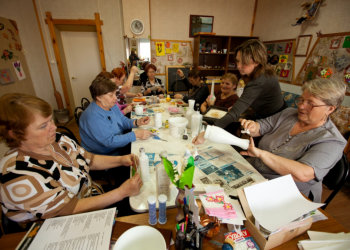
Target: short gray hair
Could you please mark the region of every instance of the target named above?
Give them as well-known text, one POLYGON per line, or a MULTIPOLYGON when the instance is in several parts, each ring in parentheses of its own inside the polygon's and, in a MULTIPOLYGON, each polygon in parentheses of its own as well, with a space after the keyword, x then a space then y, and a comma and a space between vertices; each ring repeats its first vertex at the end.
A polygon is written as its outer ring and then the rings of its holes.
POLYGON ((321 100, 328 105, 332 106, 336 106, 338 108, 341 104, 344 98, 346 90, 346 85, 340 80, 333 78, 326 79, 324 78, 317 78, 304 83, 302 87, 302 92, 307 91, 312 95, 317 98, 321 100))

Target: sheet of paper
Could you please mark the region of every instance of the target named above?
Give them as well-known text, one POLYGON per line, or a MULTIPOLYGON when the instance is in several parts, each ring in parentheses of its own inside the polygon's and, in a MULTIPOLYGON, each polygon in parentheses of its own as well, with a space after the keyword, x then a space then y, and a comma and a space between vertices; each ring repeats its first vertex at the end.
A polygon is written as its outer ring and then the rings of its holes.
POLYGON ((324 204, 318 203, 314 203, 309 201, 303 197, 292 179, 291 175, 287 175, 272 180, 244 188, 245 194, 250 208, 255 218, 263 227, 272 232, 286 225, 296 219, 309 212, 322 206, 324 204))
POLYGON ((316 241, 305 240, 303 241, 299 241, 299 243, 303 248, 305 250, 339 250, 350 249, 350 240, 332 240, 326 241, 328 240, 316 241))
POLYGON ((109 209, 101 210, 93 212, 53 218, 45 220, 38 233, 28 249, 30 250, 53 249, 69 250, 84 249, 109 250, 112 228, 116 210, 114 207, 109 209))
POLYGON ((338 233, 316 232, 318 231, 316 231, 308 231, 309 238, 314 241, 321 240, 350 240, 350 233, 343 233, 345 232, 338 233))

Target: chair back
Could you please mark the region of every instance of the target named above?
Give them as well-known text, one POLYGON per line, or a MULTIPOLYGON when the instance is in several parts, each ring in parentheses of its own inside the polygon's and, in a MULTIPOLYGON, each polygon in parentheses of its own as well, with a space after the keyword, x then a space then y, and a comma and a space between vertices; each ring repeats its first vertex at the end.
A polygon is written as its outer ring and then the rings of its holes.
POLYGON ((347 158, 345 154, 343 154, 342 157, 323 179, 323 184, 329 189, 333 191, 331 193, 328 197, 324 203, 326 204, 321 208, 325 209, 338 192, 341 189, 345 182, 348 176, 349 172, 349 164, 347 160, 347 158))
POLYGON ((79 146, 80 144, 78 140, 74 134, 71 130, 64 126, 57 126, 57 130, 58 132, 67 136, 71 139, 75 141, 79 146))
POLYGON ((74 111, 74 115, 76 122, 79 128, 79 121, 80 117, 84 110, 82 107, 76 107, 74 111))
POLYGON ((81 108, 84 110, 89 106, 90 102, 87 98, 83 97, 81 100, 81 108))

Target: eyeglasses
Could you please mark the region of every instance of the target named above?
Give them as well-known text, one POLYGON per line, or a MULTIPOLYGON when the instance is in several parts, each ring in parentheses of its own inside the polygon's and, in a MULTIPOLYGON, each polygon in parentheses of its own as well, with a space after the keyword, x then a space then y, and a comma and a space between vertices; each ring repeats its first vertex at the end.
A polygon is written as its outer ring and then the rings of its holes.
POLYGON ((302 97, 298 97, 297 99, 296 97, 295 103, 298 105, 304 104, 307 109, 311 111, 312 109, 316 107, 328 106, 330 106, 326 104, 320 105, 316 105, 311 102, 311 101, 303 99, 302 97))

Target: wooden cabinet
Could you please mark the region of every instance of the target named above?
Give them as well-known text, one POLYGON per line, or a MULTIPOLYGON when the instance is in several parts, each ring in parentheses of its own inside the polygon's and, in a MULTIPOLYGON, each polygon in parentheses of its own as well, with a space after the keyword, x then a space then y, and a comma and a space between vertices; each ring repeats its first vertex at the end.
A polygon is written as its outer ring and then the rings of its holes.
POLYGON ((211 76, 221 76, 228 72, 235 73, 239 78, 239 73, 236 67, 234 55, 233 53, 236 47, 245 41, 251 39, 258 37, 240 36, 226 36, 204 35, 199 34, 194 36, 194 56, 193 61, 194 67, 199 69, 204 77, 211 76))

